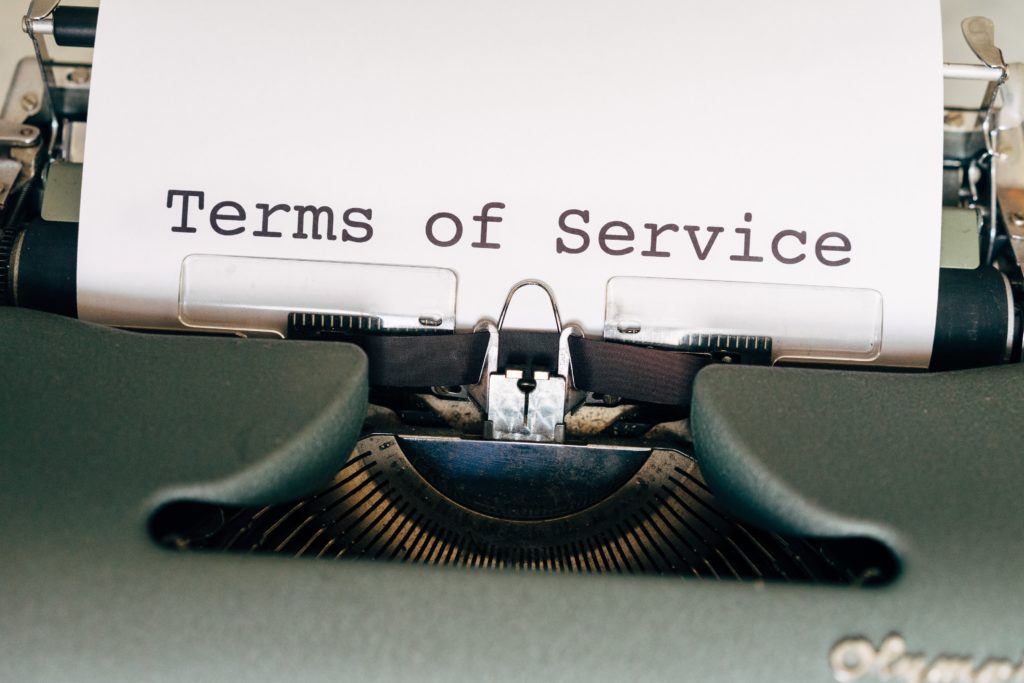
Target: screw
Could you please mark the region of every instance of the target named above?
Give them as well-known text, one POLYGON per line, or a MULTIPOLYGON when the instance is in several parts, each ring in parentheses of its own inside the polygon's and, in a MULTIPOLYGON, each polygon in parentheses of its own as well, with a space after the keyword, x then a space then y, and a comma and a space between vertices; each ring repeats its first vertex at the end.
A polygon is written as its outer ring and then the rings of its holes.
POLYGON ((1015 212, 1010 215, 1010 219, 1012 223, 1016 226, 1020 227, 1024 227, 1024 213, 1020 212, 1015 212))
POLYGON ((32 137, 35 135, 36 131, 34 128, 28 127, 24 127, 19 130, 19 134, 24 137, 32 137))
POLYGON ((36 109, 39 104, 39 96, 35 93, 25 93, 20 102, 22 107, 25 111, 30 112, 36 109))
POLYGON ((537 388, 537 383, 535 379, 529 378, 524 378, 517 380, 517 386, 522 393, 526 394, 530 393, 537 388))
POLYGON ((89 69, 79 67, 72 70, 67 76, 68 80, 76 84, 81 85, 89 82, 91 73, 89 69))
POLYGON ((957 127, 962 126, 964 119, 962 112, 953 112, 948 112, 945 114, 944 121, 946 125, 957 127))

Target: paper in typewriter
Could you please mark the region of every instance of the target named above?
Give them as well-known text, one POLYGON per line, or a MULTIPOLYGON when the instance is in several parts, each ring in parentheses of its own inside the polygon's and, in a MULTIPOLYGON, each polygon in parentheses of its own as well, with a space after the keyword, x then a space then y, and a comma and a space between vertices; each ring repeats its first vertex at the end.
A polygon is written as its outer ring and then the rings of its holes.
MULTIPOLYGON (((632 2, 470 0, 342 2, 104 0, 99 22, 89 117, 78 263, 79 313, 83 319, 134 327, 181 327, 179 296, 185 259, 196 254, 450 269, 457 275, 457 328, 496 318, 511 284, 536 277, 553 287, 563 318, 601 336, 610 279, 628 277, 669 279, 648 303, 654 314, 708 295, 725 318, 756 315, 782 326, 822 327, 843 316, 849 300, 828 292, 866 293, 877 300, 882 339, 877 360, 893 365, 926 366, 934 334, 940 234, 941 126, 941 35, 938 3, 931 0, 791 1, 782 3, 639 0, 632 2), (810 309, 788 294, 812 286, 829 287, 810 309)), ((415 280, 388 277, 388 269, 352 267, 335 291, 309 293, 341 303, 356 290, 394 297, 428 296, 415 280)), ((550 328, 551 310, 535 296, 509 314, 518 327, 550 328)), ((268 287, 255 269, 252 287, 268 287)))

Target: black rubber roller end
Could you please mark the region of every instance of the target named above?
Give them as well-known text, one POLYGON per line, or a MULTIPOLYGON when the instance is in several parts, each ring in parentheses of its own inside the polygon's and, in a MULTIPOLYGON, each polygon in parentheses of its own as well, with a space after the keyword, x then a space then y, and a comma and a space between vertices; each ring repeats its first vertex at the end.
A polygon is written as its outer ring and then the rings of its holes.
POLYGON ((53 10, 53 32, 54 40, 59 46, 78 47, 94 47, 98 13, 98 8, 87 7, 59 6, 53 10))
POLYGON ((11 302, 15 305, 69 316, 77 318, 77 259, 78 225, 71 223, 53 223, 40 220, 28 225, 15 240, 10 258, 11 302))
POLYGON ((973 270, 953 269, 940 269, 938 304, 934 342, 930 370, 951 370, 1000 364, 1008 360, 1015 335, 1014 309, 1011 292, 1004 274, 992 267, 981 267, 973 270))

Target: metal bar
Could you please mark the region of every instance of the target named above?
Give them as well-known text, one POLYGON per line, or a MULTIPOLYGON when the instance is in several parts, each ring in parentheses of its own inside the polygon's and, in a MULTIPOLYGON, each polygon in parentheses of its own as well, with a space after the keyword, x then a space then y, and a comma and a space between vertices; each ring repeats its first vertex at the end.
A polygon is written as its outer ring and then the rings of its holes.
POLYGON ((943 63, 943 77, 946 79, 971 80, 993 82, 998 82, 1003 79, 1005 71, 1000 68, 977 64, 965 64, 943 63))

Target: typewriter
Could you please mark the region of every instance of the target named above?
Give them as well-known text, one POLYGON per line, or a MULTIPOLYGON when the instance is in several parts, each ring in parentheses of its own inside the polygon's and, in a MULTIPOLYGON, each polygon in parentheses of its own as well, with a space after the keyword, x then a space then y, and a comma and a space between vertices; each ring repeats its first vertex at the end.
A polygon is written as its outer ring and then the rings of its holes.
POLYGON ((1005 63, 989 19, 964 18, 963 34, 977 61, 945 65, 945 78, 974 80, 987 86, 978 107, 945 109, 939 311, 930 372, 899 372, 787 364, 777 335, 678 334, 620 317, 597 340, 562 322, 555 294, 542 280, 525 280, 512 288, 496 322, 456 335, 446 316, 417 315, 415 307, 372 314, 277 310, 269 323, 290 341, 117 329, 76 321, 76 238, 91 76, 90 63, 53 55, 54 46, 83 49, 95 43, 97 9, 36 0, 23 18, 24 48, 0 114, 0 406, 0 508, 5 542, 1 572, 0 671, 4 680, 146 680, 611 679, 815 681, 1024 681, 1024 454, 1013 426, 1024 411, 1021 359, 1024 240, 1024 64, 1005 63), (510 330, 503 322, 523 289, 541 291, 554 321, 548 332, 510 330))

